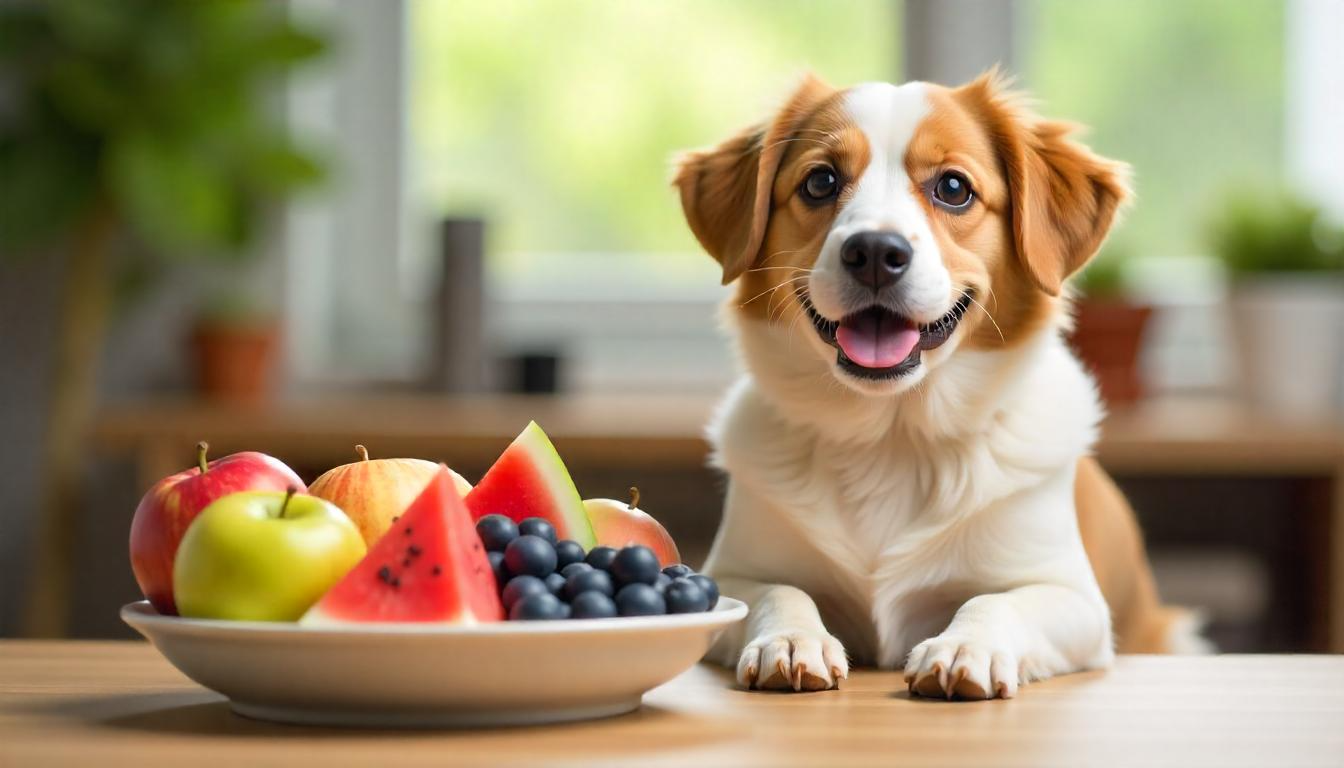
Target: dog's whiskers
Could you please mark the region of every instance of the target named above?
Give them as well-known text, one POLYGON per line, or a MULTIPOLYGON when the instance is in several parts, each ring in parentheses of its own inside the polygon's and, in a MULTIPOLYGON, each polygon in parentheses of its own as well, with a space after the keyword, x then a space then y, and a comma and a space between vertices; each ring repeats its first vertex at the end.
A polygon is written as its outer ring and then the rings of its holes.
POLYGON ((740 307, 744 307, 777 290, 797 280, 806 278, 809 275, 804 274, 800 275, 795 275, 760 293, 739 305, 740 307))
POLYGON ((1002 343, 1006 343, 1006 340, 1002 331, 990 312, 986 309, 982 303, 975 299, 973 295, 968 293, 966 294, 970 301, 974 304, 984 313, 991 323, 995 327, 996 331, 1000 337, 1002 343))

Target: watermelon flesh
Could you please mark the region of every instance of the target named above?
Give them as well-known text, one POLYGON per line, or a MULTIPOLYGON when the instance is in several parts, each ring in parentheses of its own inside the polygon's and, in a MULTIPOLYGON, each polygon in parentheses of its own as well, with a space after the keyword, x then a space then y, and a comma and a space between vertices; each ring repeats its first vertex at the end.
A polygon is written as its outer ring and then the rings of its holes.
POLYGON ((326 593, 301 619, 301 625, 320 625, 374 622, 427 622, 471 624, 504 620, 504 615, 493 573, 473 522, 455 488, 450 472, 442 464, 427 486, 363 558, 346 576, 326 593))
POLYGON ((542 517, 554 526, 560 539, 570 539, 589 550, 595 545, 596 539, 575 485, 549 438, 535 422, 530 422, 465 498, 465 503, 474 520, 489 514, 502 514, 518 522, 530 517, 542 517))

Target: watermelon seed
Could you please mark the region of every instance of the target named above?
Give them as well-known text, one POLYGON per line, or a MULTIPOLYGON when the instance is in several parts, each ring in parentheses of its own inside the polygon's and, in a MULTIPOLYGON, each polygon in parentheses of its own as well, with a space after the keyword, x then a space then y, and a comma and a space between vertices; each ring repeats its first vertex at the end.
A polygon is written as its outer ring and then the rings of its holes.
POLYGON ((441 567, 437 564, 433 566, 431 571, 432 575, 436 576, 440 575, 441 571, 441 567))
POLYGON ((422 552, 421 548, 416 545, 410 545, 407 551, 410 557, 418 557, 422 552))
POLYGON ((391 518, 391 522, 395 523, 399 520, 400 516, 396 515, 391 518))
POLYGON ((411 526, 409 526, 405 529, 404 530, 404 534, 408 536, 411 535, 413 530, 411 526))
POLYGON ((379 579, 385 582, 390 582, 392 579, 390 569, 386 564, 379 569, 378 574, 377 573, 379 579))

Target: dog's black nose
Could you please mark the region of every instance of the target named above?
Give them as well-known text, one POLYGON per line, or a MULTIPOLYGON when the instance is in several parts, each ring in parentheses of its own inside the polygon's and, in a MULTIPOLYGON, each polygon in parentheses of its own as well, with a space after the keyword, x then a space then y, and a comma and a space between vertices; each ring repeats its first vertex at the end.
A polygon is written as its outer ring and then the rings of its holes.
POLYGON ((841 260, 848 272, 861 284, 879 290, 896 282, 906 272, 913 255, 912 246, 904 236, 898 233, 887 231, 870 230, 851 235, 841 246, 841 260))

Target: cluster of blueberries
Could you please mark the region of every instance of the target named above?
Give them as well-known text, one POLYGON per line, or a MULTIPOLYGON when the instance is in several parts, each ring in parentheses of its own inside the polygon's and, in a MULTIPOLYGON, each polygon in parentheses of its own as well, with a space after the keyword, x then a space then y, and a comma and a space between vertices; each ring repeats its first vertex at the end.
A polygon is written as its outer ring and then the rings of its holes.
POLYGON ((511 620, 587 619, 703 612, 713 609, 720 596, 715 581, 679 563, 662 569, 654 552, 645 546, 628 546, 619 550, 601 545, 586 553, 581 545, 571 540, 558 540, 554 526, 542 518, 528 518, 517 524, 505 515, 485 515, 476 522, 476 530, 488 554, 506 612, 511 620))

